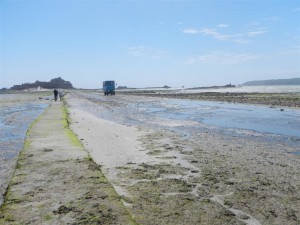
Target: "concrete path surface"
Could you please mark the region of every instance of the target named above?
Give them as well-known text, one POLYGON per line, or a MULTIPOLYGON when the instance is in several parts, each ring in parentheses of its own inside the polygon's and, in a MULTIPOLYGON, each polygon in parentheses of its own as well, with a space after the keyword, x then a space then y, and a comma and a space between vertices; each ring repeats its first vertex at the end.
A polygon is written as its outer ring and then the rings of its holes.
POLYGON ((28 130, 24 148, 19 156, 15 171, 7 192, 4 203, 0 209, 0 224, 135 224, 112 186, 103 175, 99 167, 90 157, 76 137, 69 128, 67 118, 67 113, 62 102, 53 102, 37 120, 32 125, 28 130))

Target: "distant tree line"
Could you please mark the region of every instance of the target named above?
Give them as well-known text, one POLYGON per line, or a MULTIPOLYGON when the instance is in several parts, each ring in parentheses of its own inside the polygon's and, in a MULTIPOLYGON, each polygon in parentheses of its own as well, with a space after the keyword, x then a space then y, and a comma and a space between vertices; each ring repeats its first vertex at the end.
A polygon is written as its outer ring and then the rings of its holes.
POLYGON ((73 89, 73 85, 68 81, 66 81, 60 77, 52 79, 51 78, 50 82, 39 81, 35 81, 35 83, 24 83, 20 85, 14 85, 12 88, 11 86, 11 90, 24 90, 28 89, 42 87, 40 88, 51 89, 73 89))

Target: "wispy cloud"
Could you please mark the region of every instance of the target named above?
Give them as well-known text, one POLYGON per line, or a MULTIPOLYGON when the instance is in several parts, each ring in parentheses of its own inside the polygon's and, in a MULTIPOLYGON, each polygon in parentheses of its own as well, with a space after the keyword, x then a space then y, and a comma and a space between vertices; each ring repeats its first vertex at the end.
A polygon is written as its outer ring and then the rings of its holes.
MULTIPOLYGON (((253 38, 258 37, 256 36, 262 35, 268 32, 269 31, 265 28, 261 27, 257 27, 247 32, 241 33, 228 34, 224 34, 224 32, 220 32, 218 29, 214 28, 204 28, 200 29, 194 28, 187 28, 182 30, 183 33, 190 34, 200 34, 208 36, 210 36, 215 39, 221 41, 230 41, 239 44, 247 44, 251 42, 253 38)), ((226 24, 219 24, 218 27, 221 28, 225 28, 229 26, 226 24)))
POLYGON ((187 28, 185 29, 181 32, 188 34, 196 34, 200 33, 200 30, 192 28, 187 28))
POLYGON ((229 27, 229 25, 227 24, 218 24, 218 27, 223 28, 229 27))
POLYGON ((183 33, 190 34, 200 34, 210 36, 215 39, 217 40, 224 41, 232 41, 240 44, 243 43, 248 43, 248 41, 242 38, 246 36, 243 34, 223 34, 218 31, 217 30, 217 29, 206 28, 200 29, 191 28, 187 28, 183 30, 183 33))
POLYGON ((153 48, 140 45, 141 46, 132 46, 127 48, 128 55, 136 57, 146 57, 154 59, 160 59, 166 57, 167 53, 166 51, 155 49, 153 48))
POLYGON ((128 47, 127 50, 128 54, 132 56, 139 56, 143 54, 145 47, 143 46, 130 46, 132 47, 128 47))
POLYGON ((217 52, 214 52, 207 54, 189 58, 187 61, 187 64, 203 63, 214 64, 222 64, 226 65, 235 64, 247 61, 255 60, 259 58, 259 56, 257 55, 246 53, 233 53, 217 52))
POLYGON ((283 50, 279 53, 282 55, 300 55, 300 47, 298 44, 297 46, 293 46, 284 50, 283 50))
POLYGON ((203 28, 205 29, 201 29, 200 32, 201 33, 205 35, 207 35, 211 36, 216 39, 219 40, 229 40, 233 41, 238 38, 240 38, 245 35, 241 34, 232 34, 228 35, 226 34, 222 34, 215 29, 203 28))
POLYGON ((283 19, 277 16, 268 16, 270 17, 265 17, 257 19, 257 20, 252 21, 247 25, 250 27, 257 29, 262 29, 267 26, 276 24, 277 23, 283 19))
POLYGON ((266 29, 262 29, 260 30, 256 30, 247 32, 247 35, 250 37, 256 37, 256 36, 264 34, 268 32, 266 29))
POLYGON ((266 17, 261 19, 261 21, 265 21, 276 22, 283 20, 279 17, 277 16, 269 16, 271 17, 266 17))

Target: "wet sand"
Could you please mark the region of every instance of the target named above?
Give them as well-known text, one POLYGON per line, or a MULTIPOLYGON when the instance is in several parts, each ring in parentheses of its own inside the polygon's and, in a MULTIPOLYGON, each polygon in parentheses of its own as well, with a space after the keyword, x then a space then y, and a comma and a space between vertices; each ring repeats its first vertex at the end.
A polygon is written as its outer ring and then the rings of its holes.
MULTIPOLYGON (((139 224, 241 224, 277 224, 298 225, 300 218, 300 156, 289 153, 300 150, 285 143, 271 143, 261 140, 245 138, 234 135, 225 135, 208 130, 196 131, 189 136, 169 129, 121 124, 103 119, 100 112, 111 111, 123 106, 100 101, 92 101, 78 92, 74 92, 66 96, 70 127, 90 155, 101 168, 101 171, 117 192, 131 218, 139 224)), ((80 212, 64 204, 60 209, 69 209, 60 211, 57 200, 51 197, 48 201, 56 206, 55 210, 44 210, 46 218, 58 218, 54 212, 61 212, 60 216, 78 218, 80 212)), ((73 175, 70 182, 64 183, 57 179, 49 179, 53 186, 69 190, 68 197, 74 195, 72 182, 79 182, 78 176, 73 175)), ((46 151, 43 156, 33 152, 41 162, 45 162, 51 152, 46 151)), ((122 97, 123 102, 127 101, 131 102, 135 99, 127 95, 122 97)), ((27 180, 27 188, 35 187, 35 182, 27 180)), ((36 195, 44 194, 44 190, 34 189, 36 195)), ((32 198, 29 192, 24 192, 24 198, 32 198)), ((33 205, 40 204, 41 199, 35 199, 33 205)), ((64 157, 68 151, 63 151, 59 157, 64 157)), ((19 158, 21 164, 25 158, 25 154, 19 158)), ((7 207, 18 202, 7 202, 7 207)), ((70 165, 62 161, 61 167, 70 165)), ((13 178, 12 185, 21 185, 16 183, 13 178)), ((89 197, 85 205, 90 206, 89 197)), ((88 186, 91 180, 85 180, 88 186)), ((86 177, 84 170, 81 177, 86 177)), ((29 204, 25 199, 22 204, 29 204)), ((123 222, 114 224, 128 224, 123 222)))
MULTIPOLYGON (((105 122, 97 116, 97 111, 112 111, 119 106, 99 101, 90 101, 79 94, 67 100, 73 122, 71 126, 86 147, 102 166, 102 170, 111 182, 123 200, 129 211, 139 224, 291 224, 295 225, 299 223, 300 192, 299 188, 300 180, 300 158, 296 155, 289 154, 289 152, 300 151, 284 143, 273 143, 226 135, 209 131, 203 132, 196 132, 188 137, 167 129, 155 129, 147 127, 127 127, 128 133, 122 135, 122 130, 126 129, 126 125, 114 124, 110 122, 105 122), (106 133, 113 138, 113 143, 117 146, 121 146, 125 142, 123 137, 133 131, 134 135, 129 140, 137 140, 137 144, 128 151, 127 144, 116 152, 111 145, 107 144, 108 140, 101 138, 106 133), (118 160, 110 160, 118 157, 118 160), (140 132, 136 133, 137 128, 140 132)), ((128 101, 135 101, 132 97, 128 96, 128 101)), ((124 104, 127 98, 123 96, 122 100, 124 104)))
POLYGON ((235 103, 252 104, 267 105, 273 107, 281 106, 288 107, 295 107, 300 108, 300 93, 237 93, 223 92, 225 93, 218 92, 214 92, 190 93, 178 93, 171 91, 165 90, 167 91, 121 91, 120 94, 127 95, 132 95, 154 97, 160 97, 182 99, 202 100, 207 101, 214 101, 235 103))

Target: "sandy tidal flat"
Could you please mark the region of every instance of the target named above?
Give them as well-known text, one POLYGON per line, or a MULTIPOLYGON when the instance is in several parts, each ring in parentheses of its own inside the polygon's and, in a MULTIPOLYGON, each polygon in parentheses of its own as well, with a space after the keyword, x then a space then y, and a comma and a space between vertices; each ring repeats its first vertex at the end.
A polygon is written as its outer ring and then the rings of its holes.
POLYGON ((295 225, 299 224, 300 215, 299 211, 300 205, 300 160, 299 155, 290 153, 300 151, 298 147, 292 146, 285 142, 269 142, 268 140, 251 138, 230 133, 224 134, 207 129, 196 131, 188 135, 165 128, 152 126, 121 124, 103 120, 100 113, 118 110, 122 107, 126 107, 126 102, 134 103, 134 97, 124 97, 114 96, 121 99, 122 104, 111 104, 100 100, 96 101, 79 93, 74 93, 67 98, 71 121, 71 127, 95 160, 102 166, 102 170, 120 195, 129 212, 139 224, 269 224, 288 224, 295 225))

